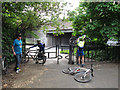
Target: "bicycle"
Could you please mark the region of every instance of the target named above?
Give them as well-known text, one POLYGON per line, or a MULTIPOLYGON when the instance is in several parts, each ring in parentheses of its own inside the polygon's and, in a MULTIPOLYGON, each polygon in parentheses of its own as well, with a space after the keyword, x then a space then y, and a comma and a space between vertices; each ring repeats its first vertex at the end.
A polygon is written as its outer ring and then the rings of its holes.
MULTIPOLYGON (((29 61, 30 57, 35 61, 36 61, 36 64, 40 64, 44 65, 46 61, 46 55, 45 57, 43 51, 39 52, 39 49, 35 50, 37 52, 33 52, 35 53, 35 55, 31 55, 30 53, 30 49, 26 49, 26 52, 23 54, 22 59, 22 63, 27 63, 29 61)), ((32 51, 32 50, 31 49, 31 51, 32 51)))
POLYGON ((29 55, 29 50, 27 48, 26 50, 22 55, 22 59, 21 63, 27 63, 29 61, 29 57, 28 53, 29 55))
POLYGON ((1 66, 2 72, 2 74, 7 74, 8 66, 8 62, 5 57, 1 57, 3 58, 0 58, 1 64, 2 68, 1 66))
POLYGON ((74 75, 75 73, 74 79, 79 82, 84 83, 90 82, 92 79, 93 76, 94 78, 93 71, 93 64, 91 64, 91 68, 89 69, 78 67, 77 67, 74 69, 73 70, 70 68, 62 70, 63 73, 68 74, 74 75))

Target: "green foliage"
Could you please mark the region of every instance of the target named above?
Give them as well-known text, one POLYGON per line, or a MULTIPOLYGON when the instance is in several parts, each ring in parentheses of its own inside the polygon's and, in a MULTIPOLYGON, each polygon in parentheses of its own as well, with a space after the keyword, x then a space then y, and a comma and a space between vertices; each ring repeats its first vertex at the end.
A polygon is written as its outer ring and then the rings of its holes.
POLYGON ((71 17, 75 16, 74 17, 75 18, 70 20, 72 20, 73 24, 74 31, 73 35, 74 35, 78 34, 76 33, 85 34, 92 39, 93 42, 95 40, 96 43, 103 44, 107 44, 105 43, 109 40, 107 39, 114 39, 119 40, 120 36, 120 13, 119 15, 120 9, 120 4, 117 2, 83 2, 82 4, 81 2, 77 10, 79 13, 79 15, 74 16, 75 15, 69 17, 73 18, 71 17), (78 31, 82 31, 81 33, 78 31))
POLYGON ((59 52, 62 54, 69 54, 69 50, 63 50, 59 52))
MULTIPOLYGON (((9 61, 13 61, 14 60, 11 47, 12 47, 13 40, 16 39, 16 35, 21 32, 22 34, 23 45, 25 43, 25 39, 27 34, 29 33, 30 34, 36 38, 38 38, 38 37, 33 31, 38 29, 43 26, 43 32, 46 33, 47 25, 52 25, 56 27, 56 30, 57 34, 63 34, 60 30, 59 28, 60 24, 58 20, 59 18, 59 14, 61 14, 63 9, 61 9, 60 4, 60 2, 3 2, 2 5, 2 38, 2 49, 3 55, 10 59, 9 61)), ((63 7, 67 4, 62 5, 61 6, 63 7)))
MULTIPOLYGON (((113 46, 115 47, 109 46, 111 47, 104 46, 106 47, 99 46, 101 47, 99 47, 95 49, 93 49, 86 47, 85 48, 84 52, 85 58, 91 59, 92 61, 96 60, 97 61, 115 61, 119 60, 118 57, 118 50, 119 52, 118 48, 120 47, 117 47, 113 46)), ((62 54, 69 54, 69 50, 63 50, 59 52, 62 54)), ((74 48, 74 50, 73 55, 76 56, 77 48, 74 48)))
MULTIPOLYGON (((59 52, 62 54, 69 54, 69 50, 63 50, 59 52)), ((77 49, 78 48, 74 48, 74 50, 73 54, 76 55, 77 49)))
POLYGON ((77 15, 77 13, 74 9, 74 11, 69 11, 68 14, 69 17, 68 18, 69 21, 73 21, 74 20, 76 15, 77 15))

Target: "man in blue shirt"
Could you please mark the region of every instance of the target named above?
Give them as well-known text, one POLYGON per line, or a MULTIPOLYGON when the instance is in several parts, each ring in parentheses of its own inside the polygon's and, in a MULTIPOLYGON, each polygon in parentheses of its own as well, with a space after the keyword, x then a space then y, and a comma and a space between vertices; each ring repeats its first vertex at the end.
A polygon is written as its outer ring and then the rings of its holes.
POLYGON ((19 67, 21 62, 22 54, 22 47, 21 34, 18 34, 17 40, 16 38, 14 41, 12 47, 13 53, 15 57, 16 61, 16 73, 20 73, 18 72, 21 71, 21 69, 19 67))

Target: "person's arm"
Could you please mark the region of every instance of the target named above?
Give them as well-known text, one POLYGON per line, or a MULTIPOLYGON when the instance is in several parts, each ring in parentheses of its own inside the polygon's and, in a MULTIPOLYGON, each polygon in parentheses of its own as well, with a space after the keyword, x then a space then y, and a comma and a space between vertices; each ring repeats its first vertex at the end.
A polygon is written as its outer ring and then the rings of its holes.
POLYGON ((79 38, 78 36, 77 42, 78 44, 79 40, 80 36, 79 38))
POLYGON ((36 44, 31 47, 29 47, 29 49, 35 47, 39 45, 37 44, 36 44))
POLYGON ((12 44, 12 50, 14 55, 16 55, 15 51, 14 50, 14 46, 12 44))

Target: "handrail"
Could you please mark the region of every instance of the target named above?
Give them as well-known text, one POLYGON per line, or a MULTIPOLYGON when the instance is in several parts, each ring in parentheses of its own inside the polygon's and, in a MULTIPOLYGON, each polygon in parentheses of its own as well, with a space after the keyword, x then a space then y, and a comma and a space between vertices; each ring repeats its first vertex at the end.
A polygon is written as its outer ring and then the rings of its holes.
POLYGON ((50 49, 57 46, 52 46, 45 49, 46 50, 50 49))

